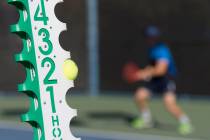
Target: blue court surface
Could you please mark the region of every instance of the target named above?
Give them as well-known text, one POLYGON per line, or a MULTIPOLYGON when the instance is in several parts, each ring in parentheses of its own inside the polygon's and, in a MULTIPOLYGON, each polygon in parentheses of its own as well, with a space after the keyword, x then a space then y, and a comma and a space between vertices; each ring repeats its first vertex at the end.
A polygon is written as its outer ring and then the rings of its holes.
MULTIPOLYGON (((198 139, 180 138, 176 138, 164 136, 150 135, 145 135, 128 133, 116 132, 105 132, 96 130, 78 129, 73 129, 73 132, 75 136, 79 137, 83 140, 200 140, 198 139)), ((2 122, 4 123, 0 123, 0 140, 33 140, 33 133, 30 127, 21 125, 22 124, 16 124, 8 123, 2 122)))

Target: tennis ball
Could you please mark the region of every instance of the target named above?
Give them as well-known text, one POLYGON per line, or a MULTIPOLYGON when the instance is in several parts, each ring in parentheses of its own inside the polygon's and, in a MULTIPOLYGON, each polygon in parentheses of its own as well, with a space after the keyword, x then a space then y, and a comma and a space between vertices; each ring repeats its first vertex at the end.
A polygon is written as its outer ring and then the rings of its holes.
POLYGON ((63 66, 63 72, 65 76, 68 80, 75 80, 78 74, 78 68, 75 62, 70 59, 68 59, 64 61, 63 66))

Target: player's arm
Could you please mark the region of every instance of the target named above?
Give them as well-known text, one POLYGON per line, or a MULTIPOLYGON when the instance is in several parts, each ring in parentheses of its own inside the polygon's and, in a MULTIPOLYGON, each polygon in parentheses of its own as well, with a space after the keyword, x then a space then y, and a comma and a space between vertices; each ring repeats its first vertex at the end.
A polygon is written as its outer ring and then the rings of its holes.
POLYGON ((155 66, 148 66, 145 68, 137 72, 138 79, 140 80, 144 80, 151 79, 153 77, 159 77, 163 76, 167 73, 168 65, 168 60, 162 59, 161 59, 157 61, 155 66))
POLYGON ((168 68, 168 60, 163 59, 159 59, 161 60, 158 60, 155 66, 149 68, 148 71, 150 77, 160 77, 166 75, 168 68))

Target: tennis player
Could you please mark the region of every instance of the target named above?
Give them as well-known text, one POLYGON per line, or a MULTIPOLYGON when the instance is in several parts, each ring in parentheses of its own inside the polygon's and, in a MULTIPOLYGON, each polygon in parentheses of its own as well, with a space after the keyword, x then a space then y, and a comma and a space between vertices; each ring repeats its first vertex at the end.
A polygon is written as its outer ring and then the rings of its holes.
POLYGON ((177 75, 177 71, 174 60, 172 56, 171 52, 166 43, 160 41, 161 31, 155 26, 150 26, 145 29, 144 33, 146 41, 149 47, 149 65, 144 69, 137 72, 136 75, 140 81, 145 81, 145 86, 139 87, 136 91, 135 96, 135 100, 139 109, 140 113, 139 117, 133 120, 131 124, 135 128, 141 129, 145 128, 149 128, 153 126, 152 120, 152 116, 148 104, 152 94, 159 94, 163 95, 163 101, 166 109, 172 116, 178 120, 179 124, 178 130, 180 134, 186 135, 192 133, 192 126, 189 118, 183 110, 177 105, 176 98, 176 87, 174 79, 177 75))

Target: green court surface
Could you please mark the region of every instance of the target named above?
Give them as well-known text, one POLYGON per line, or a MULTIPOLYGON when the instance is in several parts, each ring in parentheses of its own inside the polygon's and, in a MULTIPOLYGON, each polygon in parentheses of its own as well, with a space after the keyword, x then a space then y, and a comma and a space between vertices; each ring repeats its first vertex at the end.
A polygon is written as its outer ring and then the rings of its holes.
MULTIPOLYGON (((155 120, 155 127, 151 129, 143 130, 137 130, 130 127, 129 122, 138 112, 131 96, 104 96, 93 98, 86 96, 74 96, 70 97, 67 97, 67 101, 72 108, 78 108, 78 117, 73 120, 72 124, 73 128, 77 130, 88 130, 92 132, 96 131, 98 134, 98 131, 111 133, 116 132, 123 134, 129 134, 129 136, 135 135, 139 135, 155 137, 155 136, 159 137, 164 136, 166 140, 168 137, 173 138, 178 140, 184 138, 190 140, 210 140, 210 123, 209 119, 210 115, 210 104, 209 100, 180 100, 179 103, 186 111, 188 113, 192 120, 195 130, 193 134, 184 137, 179 135, 176 130, 177 128, 177 122, 165 111, 160 99, 155 99, 151 101, 151 106, 155 120)), ((20 122, 19 117, 20 114, 26 112, 29 104, 27 98, 24 96, 14 96, 10 97, 2 96, 0 98, 0 121, 20 122)))

